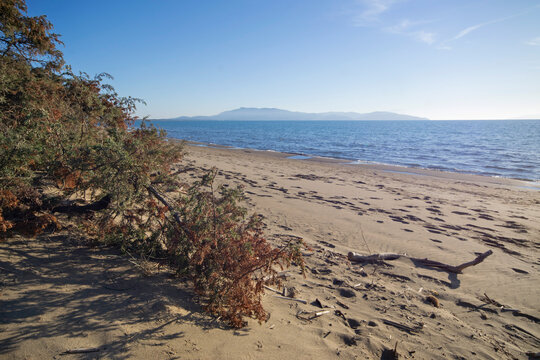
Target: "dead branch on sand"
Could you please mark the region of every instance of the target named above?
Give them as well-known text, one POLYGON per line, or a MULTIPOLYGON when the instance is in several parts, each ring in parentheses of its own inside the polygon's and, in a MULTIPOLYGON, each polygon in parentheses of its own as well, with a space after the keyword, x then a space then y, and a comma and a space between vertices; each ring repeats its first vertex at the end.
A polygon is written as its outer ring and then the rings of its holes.
POLYGON ((480 263, 493 253, 492 249, 477 256, 474 260, 455 266, 442 263, 425 258, 423 259, 419 258, 415 258, 405 255, 390 253, 386 253, 367 255, 363 255, 352 252, 348 252, 348 260, 355 262, 366 262, 384 260, 394 260, 403 257, 409 258, 417 265, 440 269, 453 273, 460 274, 465 268, 476 265, 480 263))

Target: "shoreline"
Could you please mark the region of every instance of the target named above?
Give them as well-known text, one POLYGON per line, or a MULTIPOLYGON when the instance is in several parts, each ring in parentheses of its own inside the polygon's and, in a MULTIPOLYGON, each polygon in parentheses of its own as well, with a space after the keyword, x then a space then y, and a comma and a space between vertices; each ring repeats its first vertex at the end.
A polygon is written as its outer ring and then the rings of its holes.
POLYGON ((203 147, 236 151, 248 151, 264 153, 273 153, 283 158, 301 161, 309 161, 323 163, 334 163, 349 166, 357 166, 363 168, 383 171, 391 173, 419 176, 429 176, 433 177, 467 181, 505 185, 522 189, 536 191, 540 191, 540 181, 513 178, 475 173, 434 169, 415 167, 393 164, 370 162, 364 162, 360 160, 351 162, 351 160, 296 153, 283 152, 272 150, 264 150, 248 148, 243 148, 203 142, 190 141, 172 138, 168 140, 183 141, 189 146, 203 147))
POLYGON ((282 126, 276 121, 259 122, 253 121, 226 121, 222 124, 210 125, 193 121, 183 126, 181 122, 164 123, 159 121, 156 125, 167 130, 168 136, 197 142, 268 151, 272 150, 306 156, 316 156, 336 158, 354 163, 370 163, 454 172, 487 176, 501 177, 533 182, 540 182, 540 164, 535 156, 539 149, 535 145, 537 132, 540 122, 519 125, 510 123, 500 126, 490 122, 491 125, 483 125, 478 122, 454 127, 448 124, 418 125, 398 125, 387 126, 382 122, 372 122, 368 125, 337 125, 328 120, 324 125, 307 126, 289 122, 282 126))
POLYGON ((288 240, 301 238, 310 248, 303 251, 306 267, 305 275, 294 265, 287 269, 284 286, 298 301, 277 297, 274 291, 265 291, 261 301, 270 318, 261 324, 250 319, 246 328, 233 331, 205 313, 188 283, 158 264, 143 273, 141 265, 112 248, 86 246, 66 228, 63 232, 31 239, 18 236, 0 243, 0 357, 48 359, 63 355, 67 349, 95 349, 98 358, 266 359, 380 359, 385 352, 397 346, 401 359, 485 358, 490 359, 528 359, 527 352, 538 352, 540 311, 538 307, 540 271, 540 192, 517 188, 519 181, 461 174, 427 171, 423 174, 388 172, 397 168, 377 165, 353 165, 327 158, 300 160, 290 159, 286 153, 187 145, 185 157, 170 170, 178 173, 180 183, 198 181, 210 168, 217 168, 215 186, 243 187, 242 206, 262 220, 264 236, 275 248, 284 245, 288 240), (490 257, 458 274, 423 266, 413 259, 429 259, 456 267, 492 250, 490 257), (408 254, 405 258, 377 262, 358 263, 347 260, 347 252, 408 254), (318 311, 322 315, 309 319, 305 317, 318 311))

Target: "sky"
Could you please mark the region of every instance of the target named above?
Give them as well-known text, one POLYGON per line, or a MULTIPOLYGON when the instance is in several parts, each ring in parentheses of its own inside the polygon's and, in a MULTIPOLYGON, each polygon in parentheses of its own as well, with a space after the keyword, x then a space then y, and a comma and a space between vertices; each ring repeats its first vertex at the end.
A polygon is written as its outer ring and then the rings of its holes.
POLYGON ((508 0, 170 0, 151 1, 127 0, 89 1, 57 0, 27 0, 29 15, 46 15, 65 44, 62 48, 66 62, 75 70, 94 75, 105 71, 115 78, 110 82, 122 96, 131 96, 144 99, 148 105, 138 107, 137 115, 157 118, 214 114, 240 107, 269 107, 306 112, 351 111, 357 112, 388 111, 437 119, 475 119, 540 118, 540 1, 508 0))

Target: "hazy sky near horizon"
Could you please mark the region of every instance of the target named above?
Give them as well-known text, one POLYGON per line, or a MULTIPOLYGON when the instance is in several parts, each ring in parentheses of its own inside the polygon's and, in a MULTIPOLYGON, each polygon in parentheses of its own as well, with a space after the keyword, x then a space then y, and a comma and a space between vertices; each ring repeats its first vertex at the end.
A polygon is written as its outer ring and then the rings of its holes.
POLYGON ((120 94, 143 98, 148 106, 139 106, 138 115, 165 118, 186 115, 211 115, 238 107, 272 107, 305 112, 350 111, 360 112, 389 111, 437 119, 491 119, 529 117, 540 118, 540 1, 506 0, 216 0, 107 1, 27 0, 30 15, 46 14, 66 45, 62 48, 66 61, 76 70, 93 74, 107 72, 114 76, 112 83, 120 94))

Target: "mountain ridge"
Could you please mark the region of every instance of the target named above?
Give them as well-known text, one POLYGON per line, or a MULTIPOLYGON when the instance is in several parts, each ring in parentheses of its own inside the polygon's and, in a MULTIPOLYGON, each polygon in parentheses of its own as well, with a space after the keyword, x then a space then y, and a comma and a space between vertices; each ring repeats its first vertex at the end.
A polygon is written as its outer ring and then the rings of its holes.
POLYGON ((390 112, 379 111, 367 113, 345 112, 335 112, 309 113, 285 110, 276 108, 252 108, 242 107, 236 109, 225 111, 215 115, 207 116, 182 116, 174 118, 164 119, 153 119, 156 120, 241 120, 246 121, 250 120, 254 121, 261 120, 290 120, 294 121, 303 120, 366 120, 373 121, 396 120, 430 120, 426 118, 390 112))

